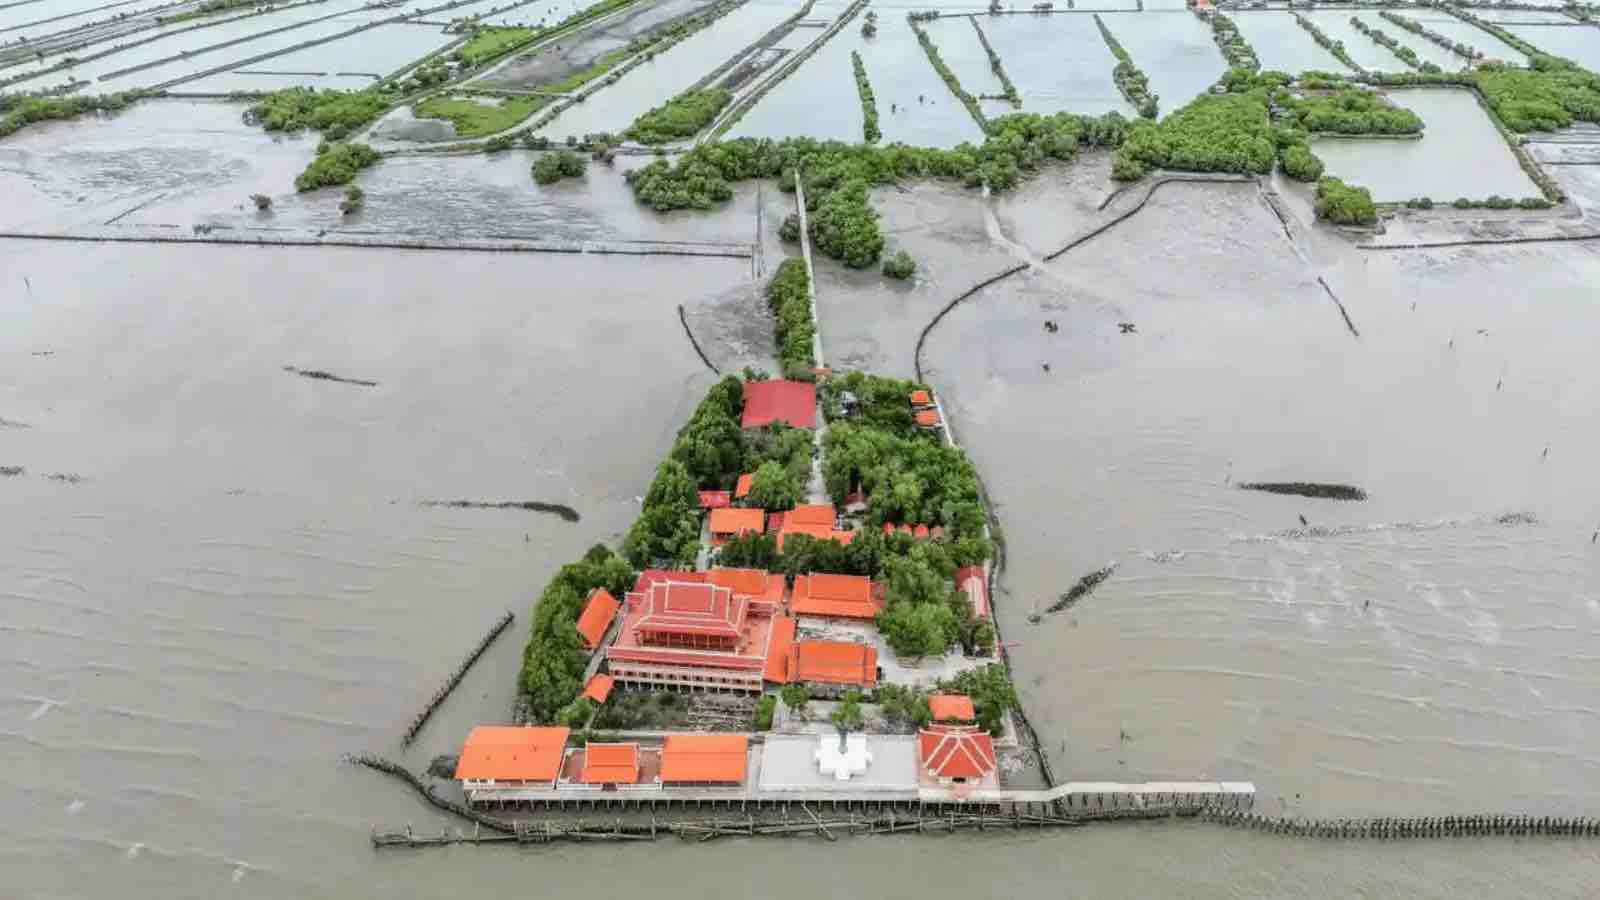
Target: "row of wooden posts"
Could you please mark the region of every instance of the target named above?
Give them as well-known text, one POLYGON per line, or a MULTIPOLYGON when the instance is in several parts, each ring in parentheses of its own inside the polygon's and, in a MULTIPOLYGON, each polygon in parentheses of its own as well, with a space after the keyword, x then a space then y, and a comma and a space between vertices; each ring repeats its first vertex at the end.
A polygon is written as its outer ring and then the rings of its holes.
POLYGON ((1200 820, 1254 831, 1298 837, 1360 839, 1399 839, 1500 836, 1561 836, 1600 837, 1600 819, 1589 817, 1564 817, 1492 814, 1421 817, 1346 818, 1340 819, 1299 819, 1276 817, 1235 810, 1209 809, 1199 813, 1200 820))
POLYGON ((483 654, 492 643, 511 623, 514 617, 510 611, 506 611, 502 617, 493 625, 475 647, 463 660, 448 679, 415 717, 404 733, 401 739, 402 746, 409 746, 414 740, 434 712, 448 697, 472 666, 483 654))

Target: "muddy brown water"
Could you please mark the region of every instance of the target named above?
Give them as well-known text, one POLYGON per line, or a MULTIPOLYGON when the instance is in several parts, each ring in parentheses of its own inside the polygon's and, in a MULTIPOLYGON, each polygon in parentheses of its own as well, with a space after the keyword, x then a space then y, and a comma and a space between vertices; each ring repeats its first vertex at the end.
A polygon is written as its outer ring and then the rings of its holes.
MULTIPOLYGON (((624 530, 658 460, 711 377, 680 332, 679 303, 715 358, 757 358, 764 340, 747 260, 0 242, 0 420, 0 465, 26 469, 0 483, 0 852, 8 897, 441 897, 472 890, 705 896, 712 876, 777 897, 894 896, 1582 898, 1591 895, 1600 847, 1558 840, 1313 843, 1176 822, 964 837, 373 852, 371 824, 456 827, 386 780, 338 762, 347 751, 395 753, 404 724, 503 609, 519 616, 402 757, 415 770, 509 708, 529 604, 557 565, 624 530), (563 502, 582 514, 577 525, 525 511, 426 509, 418 501, 442 497, 563 502), (377 382, 367 388, 296 377, 284 365, 377 382)), ((1105 237, 982 293, 933 332, 923 362, 996 501, 1010 552, 998 602, 1025 699, 1058 772, 1077 778, 1248 778, 1261 788, 1260 810, 1315 816, 1494 810, 1593 814, 1598 807, 1594 640, 1600 624, 1596 489, 1595 251, 1583 245, 1366 255, 1316 232, 1292 244, 1253 186, 1175 186, 1105 237), (1359 483, 1370 500, 1347 505, 1237 491, 1242 480, 1359 483), (1077 605, 1029 626, 1026 615, 1112 560, 1118 569, 1077 605), (1363 336, 1352 338, 1316 276, 1337 291, 1363 336), (1536 523, 1500 526, 1491 517, 1522 510, 1536 523)), ((1095 154, 990 203, 947 184, 880 192, 888 240, 923 262, 909 286, 822 264, 821 329, 831 359, 909 375, 917 332, 949 297, 989 272, 1044 254, 1104 220, 1105 158, 1095 154)), ((270 169, 293 174, 314 145, 240 136, 219 126, 184 172, 212 173, 185 190, 155 153, 118 181, 116 151, 66 122, 83 157, 24 140, 1 177, 17 221, 69 228, 167 187, 146 225, 228 216, 270 169)), ((373 227, 466 229, 446 195, 475 179, 535 227, 563 233, 511 157, 387 164, 365 175, 373 227)), ((752 185, 716 215, 628 218, 615 182, 592 175, 569 202, 602 210, 599 236, 725 240, 752 233, 756 203, 771 227, 789 196, 752 185)), ((336 191, 283 203, 296 228, 332 214, 336 191)), ((767 268, 787 251, 767 236, 767 268)))
POLYGON ((608 18, 599 26, 563 37, 552 47, 497 69, 475 82, 487 88, 528 89, 562 80, 591 66, 606 54, 625 47, 635 39, 667 27, 679 20, 708 10, 716 4, 715 0, 661 0, 661 2, 638 4, 608 18))

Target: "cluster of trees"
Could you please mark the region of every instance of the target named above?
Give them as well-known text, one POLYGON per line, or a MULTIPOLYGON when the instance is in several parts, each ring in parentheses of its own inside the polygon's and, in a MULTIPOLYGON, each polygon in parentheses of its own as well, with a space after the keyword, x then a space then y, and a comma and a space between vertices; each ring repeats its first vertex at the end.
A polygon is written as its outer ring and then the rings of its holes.
POLYGON ((1002 734, 1003 718, 1008 711, 1020 708, 1020 700, 1003 664, 993 663, 980 668, 969 670, 951 678, 939 681, 941 691, 966 694, 973 699, 978 725, 996 735, 1002 734))
POLYGON ((338 140, 374 120, 385 111, 390 101, 377 89, 354 91, 329 90, 319 91, 312 88, 295 87, 273 92, 262 97, 246 112, 246 121, 260 126, 268 131, 295 131, 309 129, 321 132, 328 140, 338 140))
POLYGON ((972 652, 985 652, 993 645, 993 629, 989 621, 975 618, 969 597, 954 586, 954 576, 957 566, 951 546, 943 543, 918 542, 909 547, 907 552, 884 555, 880 577, 885 584, 886 607, 876 616, 876 624, 886 643, 900 656, 917 657, 941 655, 958 642, 972 652))
POLYGON ((1463 42, 1456 41, 1438 32, 1426 27, 1420 22, 1387 10, 1383 10, 1378 14, 1384 19, 1426 39, 1469 60, 1481 59, 1481 54, 1473 47, 1463 42))
POLYGON ((575 625, 588 592, 602 586, 618 597, 632 586, 636 574, 632 566, 602 545, 595 545, 579 561, 563 566, 543 591, 533 610, 530 638, 524 652, 520 683, 528 699, 532 717, 538 722, 553 722, 563 713, 570 720, 580 712, 570 708, 581 688, 587 653, 575 625))
POLYGON ((304 192, 328 186, 349 184, 360 171, 378 162, 382 156, 368 145, 357 143, 331 143, 325 140, 318 148, 317 155, 295 181, 297 191, 304 192))
POLYGON ((875 699, 882 714, 888 723, 901 727, 921 728, 933 722, 927 692, 908 686, 885 684, 875 690, 875 699))
MULTIPOLYGON (((1505 210, 1516 208, 1528 210, 1546 209, 1553 205, 1549 200, 1543 197, 1528 197, 1516 200, 1498 195, 1491 195, 1483 200, 1475 200, 1460 196, 1449 204, 1457 209, 1466 209, 1483 208, 1505 210)), ((1403 205, 1409 209, 1430 210, 1437 205, 1431 198, 1421 197, 1406 200, 1403 205)))
POLYGON ((1279 91, 1273 101, 1281 111, 1282 118, 1292 125, 1307 132, 1318 133, 1404 135, 1421 133, 1425 124, 1412 110, 1394 105, 1373 91, 1352 86, 1345 86, 1330 94, 1312 94, 1296 96, 1285 90, 1279 91))
POLYGON ((775 331, 779 360, 785 373, 808 376, 815 363, 813 352, 815 325, 812 319, 809 298, 809 280, 803 258, 786 259, 778 268, 766 291, 767 302, 776 319, 775 331))
POLYGON ((1324 170, 1324 164, 1310 148, 1303 134, 1287 129, 1279 129, 1277 133, 1280 141, 1279 162, 1285 174, 1294 179, 1304 182, 1313 182, 1321 177, 1324 170))
POLYGON ((1371 225, 1377 222, 1376 208, 1367 189, 1349 185, 1336 177, 1326 176, 1318 180, 1315 194, 1314 207, 1317 218, 1336 224, 1353 225, 1371 225))
POLYGON ((1325 49, 1351 69, 1357 72, 1366 71, 1349 56, 1342 42, 1331 38, 1312 21, 1291 10, 1292 15, 1301 28, 1310 33, 1316 43, 1325 49))
POLYGON ((404 92, 411 93, 441 84, 449 80, 451 74, 442 60, 433 60, 417 67, 399 86, 404 92))
POLYGON ((722 88, 685 91, 665 103, 641 115, 624 133, 626 137, 644 144, 657 145, 692 137, 713 121, 731 100, 731 94, 722 88))
POLYGON ((916 263, 907 251, 901 250, 883 260, 882 272, 885 276, 899 280, 909 279, 916 272, 916 263))
POLYGON ((569 149, 562 149, 556 151, 543 153, 532 165, 532 176, 536 183, 543 185, 551 184, 566 178, 581 177, 586 171, 586 162, 583 156, 569 149))
POLYGON ((989 42, 986 34, 976 18, 972 16, 969 20, 972 24, 982 46, 987 54, 992 71, 1000 82, 1002 86, 1002 96, 1015 107, 1021 107, 1021 96, 1009 78, 1003 66, 1001 58, 989 42))
POLYGON ((1234 69, 1244 69, 1250 72, 1258 71, 1261 66, 1253 49, 1239 32, 1236 25, 1219 11, 1215 11, 1211 21, 1214 40, 1222 52, 1230 67, 1234 69))
POLYGON ((921 434, 904 436, 857 421, 843 421, 831 427, 825 439, 824 481, 836 503, 858 487, 865 492, 871 509, 868 528, 875 529, 885 523, 922 523, 942 526, 957 564, 978 563, 989 557, 991 549, 983 535, 984 517, 975 470, 961 450, 944 445, 932 436, 921 434))
POLYGON ((743 405, 743 386, 739 378, 730 375, 711 387, 691 418, 679 432, 667 459, 660 465, 645 496, 641 509, 624 542, 624 553, 635 565, 691 566, 698 554, 700 533, 698 495, 700 489, 728 489, 742 470, 744 447, 739 421, 743 405))
POLYGON ((918 434, 909 400, 910 393, 917 390, 929 391, 928 386, 916 382, 854 371, 844 374, 836 374, 819 385, 819 395, 824 414, 831 423, 841 420, 845 414, 843 399, 847 393, 855 398, 856 410, 852 421, 903 436, 918 434))
POLYGON ((882 137, 878 122, 878 111, 874 95, 860 53, 852 50, 851 57, 854 76, 863 113, 863 122, 864 140, 868 143, 875 143, 882 137))
POLYGON ((875 11, 869 10, 866 14, 860 30, 861 35, 865 38, 874 38, 877 32, 877 16, 875 11))
POLYGON ((1150 88, 1147 76, 1132 60, 1130 55, 1111 33, 1097 12, 1093 18, 1105 42, 1117 60, 1113 73, 1115 83, 1124 97, 1138 112, 1142 118, 1155 119, 1158 113, 1158 97, 1150 88))
POLYGON ((1290 80, 1284 73, 1270 72, 1257 74, 1235 67, 1221 81, 1226 93, 1204 94, 1158 123, 1141 121, 1134 124, 1113 165, 1113 177, 1124 180, 1140 179, 1151 166, 1191 171, 1269 174, 1278 152, 1268 111, 1271 93, 1290 80))
POLYGON ((1485 65, 1474 72, 1477 84, 1491 107, 1507 127, 1519 132, 1555 130, 1568 127, 1576 120, 1600 124, 1600 77, 1564 59, 1543 54, 1530 55, 1530 67, 1525 69, 1495 64, 1485 65))
POLYGON ((148 93, 132 91, 102 95, 53 97, 12 95, 0 95, 0 139, 8 136, 31 124, 44 121, 70 119, 89 112, 113 112, 121 110, 148 93))
POLYGON ((759 700, 754 714, 752 726, 754 731, 769 731, 772 726, 776 708, 777 697, 770 695, 763 695, 759 700))
POLYGON ((365 195, 363 190, 357 185, 352 183, 347 188, 340 204, 341 215, 351 215, 362 207, 365 195))
POLYGON ((1437 73, 1442 70, 1435 64, 1421 60, 1414 50, 1401 44, 1381 30, 1370 26, 1363 22, 1356 15, 1349 19, 1351 25, 1377 43, 1387 48, 1408 65, 1425 73, 1437 73))

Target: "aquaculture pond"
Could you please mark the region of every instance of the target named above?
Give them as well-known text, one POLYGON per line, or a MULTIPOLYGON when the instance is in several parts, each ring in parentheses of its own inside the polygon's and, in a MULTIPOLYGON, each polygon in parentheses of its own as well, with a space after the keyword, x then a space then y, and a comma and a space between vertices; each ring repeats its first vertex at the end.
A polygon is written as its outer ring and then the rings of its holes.
POLYGON ((530 55, 514 56, 472 80, 475 86, 512 90, 526 90, 558 82, 590 68, 608 54, 626 48, 634 40, 669 27, 674 22, 708 10, 715 5, 715 0, 660 0, 651 4, 635 4, 568 35, 530 55))
MULTIPOLYGON (((551 26, 580 11, 586 5, 575 0, 535 0, 530 3, 497 13, 490 14, 476 10, 471 11, 480 16, 479 23, 487 25, 518 26, 551 26)), ((481 7, 485 9, 506 5, 500 0, 481 7)))
POLYGON ((1494 194, 1514 199, 1541 195, 1538 188, 1525 173, 1471 92, 1457 89, 1414 89, 1390 91, 1389 99, 1416 112, 1427 125, 1421 140, 1379 140, 1327 139, 1315 141, 1314 148, 1331 174, 1368 188, 1377 202, 1396 202, 1415 197, 1427 197, 1441 203, 1463 197, 1480 201, 1494 194))
POLYGON ((1160 113, 1164 115, 1180 108, 1208 89, 1225 71, 1226 63, 1215 44, 1208 26, 1189 12, 1147 12, 1130 14, 1106 14, 1102 18, 1115 37, 1149 78, 1152 90, 1159 96, 1160 113))
MULTIPOLYGON (((796 136, 857 142, 863 139, 863 115, 851 63, 851 52, 860 48, 861 38, 853 22, 839 32, 791 74, 762 97, 730 130, 728 137, 778 138, 796 136)), ((821 32, 814 29, 796 29, 789 39, 798 44, 797 38, 815 40, 821 32)), ((947 93, 937 100, 954 105, 959 103, 947 93)))
MULTIPOLYGON (((1399 13, 1420 22, 1449 39, 1470 45, 1488 57, 1516 65, 1527 65, 1527 55, 1507 44, 1492 34, 1474 25, 1444 13, 1426 10, 1398 10, 1399 13)), ((1573 30, 1589 30, 1600 31, 1593 26, 1574 26, 1573 30)), ((1399 28, 1389 23, 1385 30, 1389 31, 1399 28)))
POLYGON ((14 2, 0 3, 0 42, 14 41, 18 36, 37 37, 112 19, 121 14, 134 15, 147 12, 167 4, 156 0, 123 4, 113 0, 41 0, 37 2, 14 2))
MULTIPOLYGON (((1300 15, 1315 24, 1331 39, 1343 42, 1346 52, 1358 65, 1367 70, 1385 72, 1409 72, 1413 69, 1393 52, 1360 32, 1350 22, 1351 10, 1334 10, 1312 11, 1300 11, 1300 15)), ((1400 30, 1389 23, 1383 23, 1382 30, 1389 34, 1394 34, 1400 30)), ((1459 68, 1459 61, 1452 68, 1459 68)))
POLYGON ((263 91, 295 86, 322 88, 360 88, 402 69, 408 64, 460 38, 431 27, 391 24, 326 44, 289 53, 185 84, 181 90, 200 93, 227 93, 235 91, 263 91))
POLYGON ((630 71, 616 83, 600 90, 582 103, 569 107, 540 132, 553 137, 576 136, 602 132, 621 133, 641 114, 668 101, 747 48, 798 11, 800 4, 774 0, 751 0, 704 29, 630 71))
POLYGON ((1064 14, 1047 16, 1013 15, 984 20, 985 29, 1007 72, 1023 98, 1023 111, 1047 114, 1064 111, 1092 115, 1115 111, 1131 116, 1133 112, 1115 86, 1112 75, 1116 61, 1089 15, 1064 14))
POLYGON ((1336 72, 1351 71, 1337 57, 1316 43, 1312 35, 1300 26, 1286 11, 1230 11, 1230 17, 1237 25, 1242 35, 1254 49, 1263 68, 1294 73, 1309 70, 1336 72))
POLYGON ((1505 25, 1507 31, 1547 53, 1565 57, 1593 71, 1600 71, 1600 28, 1592 26, 1553 26, 1505 25))
MULTIPOLYGON (((954 73, 964 88, 975 96, 998 95, 1003 92, 1003 86, 993 70, 988 56, 973 25, 974 20, 981 27, 986 27, 997 18, 978 16, 973 18, 954 16, 921 23, 921 27, 927 32, 937 47, 943 61, 954 73)), ((994 109, 1008 109, 1010 104, 1001 104, 994 109)))
POLYGON ((929 62, 914 32, 903 19, 881 20, 875 38, 861 38, 857 31, 855 38, 875 96, 883 143, 899 142, 916 146, 952 147, 963 142, 982 143, 983 133, 966 108, 952 94, 929 62))
MULTIPOLYGON (((1365 10, 1351 13, 1369 27, 1383 32, 1402 46, 1412 49, 1421 61, 1430 62, 1447 71, 1459 70, 1467 65, 1467 60, 1425 38, 1384 19, 1374 11, 1365 10)), ((1399 10, 1409 16, 1417 10, 1399 10)), ((1364 37, 1362 39, 1377 46, 1370 38, 1364 37)), ((1428 22, 1429 28, 1441 23, 1428 22)))

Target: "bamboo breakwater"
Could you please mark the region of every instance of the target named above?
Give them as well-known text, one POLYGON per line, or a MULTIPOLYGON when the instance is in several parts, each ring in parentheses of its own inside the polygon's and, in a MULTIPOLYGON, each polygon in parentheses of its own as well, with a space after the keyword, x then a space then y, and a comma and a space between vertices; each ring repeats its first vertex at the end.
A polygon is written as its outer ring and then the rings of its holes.
POLYGON ((347 761, 393 777, 406 783, 418 792, 425 801, 440 809, 471 821, 479 828, 488 828, 492 831, 509 834, 515 833, 517 827, 515 823, 486 815, 463 804, 438 795, 432 786, 424 783, 421 778, 397 763, 373 755, 361 754, 347 757, 347 761))
POLYGON ((401 745, 406 748, 411 744, 433 713, 448 697, 472 666, 482 655, 492 643, 510 624, 514 618, 510 611, 506 611, 500 619, 494 624, 457 668, 443 686, 437 691, 426 705, 416 716, 402 737, 401 745))
POLYGON ((770 837, 819 836, 834 842, 841 836, 901 834, 948 834, 967 831, 996 831, 1079 827, 1095 822, 1165 819, 1195 814, 1191 811, 1163 808, 1111 810, 1081 815, 1040 814, 1020 811, 992 812, 981 808, 962 812, 897 813, 892 807, 879 814, 823 817, 806 804, 798 805, 805 818, 792 816, 787 808, 779 821, 752 816, 660 821, 652 815, 648 821, 628 821, 618 818, 597 822, 585 819, 520 821, 512 824, 511 832, 486 831, 477 826, 471 832, 443 829, 438 833, 418 833, 411 827, 373 827, 370 837, 375 848, 448 846, 455 844, 527 844, 653 841, 673 836, 702 843, 720 837, 770 837))
POLYGON ((1503 837, 1546 836, 1600 837, 1600 818, 1489 814, 1412 817, 1323 819, 1288 819, 1235 810, 1205 809, 1197 815, 1201 821, 1247 830, 1303 838, 1368 839, 1422 839, 1468 837, 1503 837))

